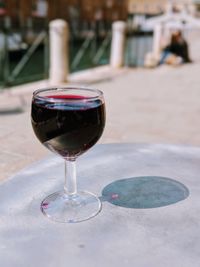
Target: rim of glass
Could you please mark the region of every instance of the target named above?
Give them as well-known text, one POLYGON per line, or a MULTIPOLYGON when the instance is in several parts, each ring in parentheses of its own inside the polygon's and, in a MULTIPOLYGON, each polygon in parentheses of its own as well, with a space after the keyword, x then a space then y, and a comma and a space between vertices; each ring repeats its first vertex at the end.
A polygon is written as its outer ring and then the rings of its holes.
POLYGON ((33 92, 33 98, 39 99, 42 100, 50 101, 57 102, 65 102, 66 100, 71 101, 96 100, 100 98, 103 98, 103 93, 101 90, 93 88, 83 87, 76 87, 70 86, 68 87, 58 87, 44 88, 38 89, 33 92), (73 90, 77 91, 80 90, 91 92, 96 92, 97 95, 95 96, 89 96, 89 95, 84 97, 84 99, 72 98, 66 99, 68 98, 54 98, 48 97, 48 98, 44 96, 38 95, 43 92, 60 91, 66 91, 68 90, 73 90))

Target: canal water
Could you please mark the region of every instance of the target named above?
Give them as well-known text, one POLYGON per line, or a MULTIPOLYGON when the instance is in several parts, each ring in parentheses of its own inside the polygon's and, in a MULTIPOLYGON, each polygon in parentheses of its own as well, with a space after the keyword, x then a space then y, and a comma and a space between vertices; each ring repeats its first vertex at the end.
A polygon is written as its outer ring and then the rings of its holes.
MULTIPOLYGON (((98 40, 94 43, 92 41, 81 58, 80 62, 73 69, 73 61, 84 41, 76 41, 70 42, 69 48, 70 54, 70 73, 90 68, 96 67, 96 66, 109 64, 110 53, 111 43, 109 42, 106 48, 103 52, 101 57, 98 62, 94 62, 94 57, 102 43, 102 40, 98 40)), ((14 81, 12 81, 10 85, 15 85, 24 83, 48 78, 48 63, 45 57, 45 49, 43 45, 38 47, 38 48, 14 81)), ((132 35, 127 38, 125 50, 125 65, 131 67, 142 67, 144 64, 145 55, 152 50, 152 35, 132 35)), ((4 84, 5 76, 11 74, 14 69, 26 52, 27 51, 19 51, 15 52, 9 53, 7 63, 0 58, 0 84, 1 88, 4 84), (5 68, 7 65, 7 74, 5 74, 5 68)))

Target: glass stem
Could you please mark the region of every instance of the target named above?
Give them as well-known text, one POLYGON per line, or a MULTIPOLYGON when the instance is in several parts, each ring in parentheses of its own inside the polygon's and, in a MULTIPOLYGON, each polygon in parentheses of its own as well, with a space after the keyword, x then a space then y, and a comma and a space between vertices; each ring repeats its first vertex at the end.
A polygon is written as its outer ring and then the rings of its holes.
POLYGON ((75 195, 77 193, 77 189, 76 172, 76 164, 75 160, 65 160, 65 177, 64 190, 65 194, 70 195, 75 195))

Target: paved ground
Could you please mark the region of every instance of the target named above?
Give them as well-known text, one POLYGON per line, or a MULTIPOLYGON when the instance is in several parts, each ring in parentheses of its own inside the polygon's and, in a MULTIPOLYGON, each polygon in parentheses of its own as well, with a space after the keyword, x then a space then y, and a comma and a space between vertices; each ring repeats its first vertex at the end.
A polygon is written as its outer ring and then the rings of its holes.
MULTIPOLYGON (((200 145, 200 56, 199 51, 200 45, 200 41, 198 38, 191 47, 192 56, 194 63, 178 67, 162 66, 155 69, 132 69, 112 70, 108 66, 92 72, 70 76, 71 83, 76 84, 90 84, 90 86, 97 87, 103 91, 105 95, 107 111, 107 120, 105 132, 100 142, 105 142, 166 143, 196 145, 200 145)), ((48 81, 43 81, 35 83, 29 84, 3 91, 0 95, 0 179, 5 179, 34 161, 40 159, 49 153, 36 139, 32 131, 30 120, 30 107, 32 91, 37 88, 49 86, 48 81)))

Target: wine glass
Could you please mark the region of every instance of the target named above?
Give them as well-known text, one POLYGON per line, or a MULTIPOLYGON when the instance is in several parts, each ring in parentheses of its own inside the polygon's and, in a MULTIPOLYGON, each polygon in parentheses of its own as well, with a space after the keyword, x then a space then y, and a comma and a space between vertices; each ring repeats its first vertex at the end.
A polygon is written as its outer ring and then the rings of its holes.
POLYGON ((52 194, 46 197, 41 204, 41 210, 44 215, 57 222, 78 222, 86 220, 93 217, 99 213, 101 209, 101 203, 98 197, 92 193, 85 191, 77 192, 76 173, 76 169, 75 162, 78 157, 89 149, 98 141, 102 134, 105 124, 105 104, 103 94, 100 90, 85 88, 79 88, 67 87, 65 88, 50 88, 37 90, 33 93, 31 117, 33 130, 40 142, 51 151, 63 157, 65 161, 65 181, 63 190, 52 194))

